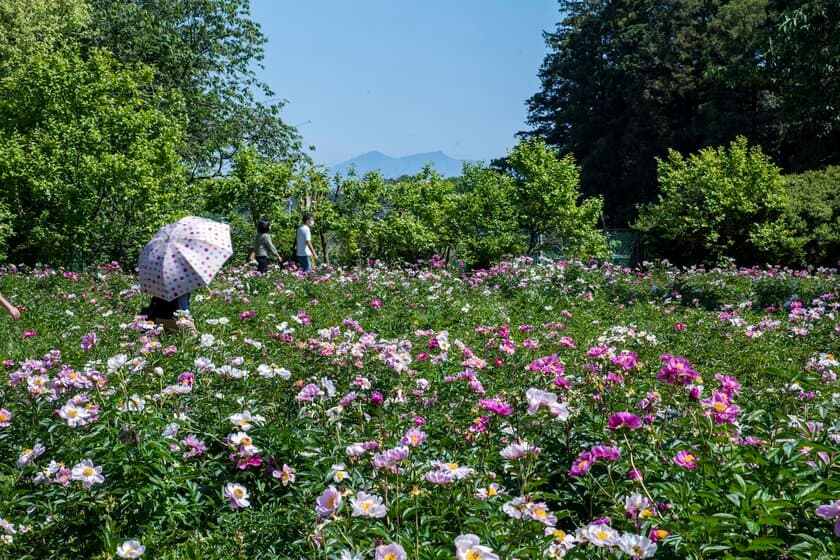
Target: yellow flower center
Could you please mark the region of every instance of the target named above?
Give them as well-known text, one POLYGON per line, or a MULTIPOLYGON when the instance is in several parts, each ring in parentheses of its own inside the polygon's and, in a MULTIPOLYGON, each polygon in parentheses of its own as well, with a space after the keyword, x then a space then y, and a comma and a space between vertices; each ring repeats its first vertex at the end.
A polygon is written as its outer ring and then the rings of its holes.
POLYGON ((606 540, 608 535, 607 532, 602 529, 599 529, 596 533, 596 537, 600 540, 606 540))
POLYGON ((364 512, 368 512, 373 506, 374 505, 370 502, 364 502, 361 506, 362 511, 364 512))
POLYGON ((386 554, 385 553, 384 560, 397 560, 397 558, 396 554, 390 552, 386 554))
POLYGON ((453 470, 460 468, 458 467, 460 466, 456 463, 447 463, 446 466, 453 470))
POLYGON ((727 407, 725 403, 719 402, 718 402, 714 404, 714 408, 717 412, 721 412, 725 411, 727 407))
POLYGON ((244 489, 240 487, 236 487, 235 489, 234 487, 233 494, 238 498, 242 498, 244 495, 244 489))
POLYGON ((465 555, 466 560, 481 560, 482 558, 482 554, 480 551, 476 550, 471 550, 467 551, 466 556, 465 555))
POLYGON ((95 470, 91 467, 84 467, 83 472, 84 475, 87 476, 92 476, 95 474, 95 470))
POLYGON ((637 545, 633 545, 632 548, 635 554, 635 555, 640 557, 643 555, 644 551, 641 546, 637 545))
POLYGON ((541 518, 545 518, 547 514, 546 510, 544 508, 540 507, 536 507, 533 512, 536 517, 541 518))
POLYGON ((552 535, 553 533, 553 536, 556 540, 561 541, 566 538, 566 533, 562 530, 558 529, 554 529, 552 535))
POLYGON ((497 492, 496 488, 491 486, 491 487, 488 488, 487 493, 490 497, 494 496, 498 493, 497 492))
POLYGON ((653 517, 655 514, 649 509, 645 509, 640 512, 640 516, 643 517, 653 517))
POLYGON ((78 415, 78 411, 74 408, 69 408, 66 413, 70 418, 74 418, 78 415))

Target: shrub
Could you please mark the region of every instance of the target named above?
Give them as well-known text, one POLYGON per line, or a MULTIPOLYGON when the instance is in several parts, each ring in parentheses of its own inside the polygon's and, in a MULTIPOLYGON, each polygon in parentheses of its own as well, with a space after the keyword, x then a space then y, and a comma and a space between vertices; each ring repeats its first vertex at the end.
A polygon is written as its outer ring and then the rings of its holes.
POLYGON ((785 200, 784 184, 779 170, 758 147, 749 148, 747 138, 739 137, 727 147, 708 148, 686 157, 671 149, 667 160, 658 160, 658 178, 661 191, 658 202, 642 207, 634 227, 643 233, 648 248, 653 255, 681 263, 704 261, 721 262, 731 257, 742 263, 757 263, 766 259, 776 262, 793 254, 794 247, 782 217, 785 200))
POLYGON ((796 248, 795 259, 799 264, 834 265, 840 257, 840 167, 830 167, 822 171, 814 171, 785 177, 785 187, 787 195, 787 203, 785 209, 785 219, 790 223, 793 234, 793 243, 796 248))

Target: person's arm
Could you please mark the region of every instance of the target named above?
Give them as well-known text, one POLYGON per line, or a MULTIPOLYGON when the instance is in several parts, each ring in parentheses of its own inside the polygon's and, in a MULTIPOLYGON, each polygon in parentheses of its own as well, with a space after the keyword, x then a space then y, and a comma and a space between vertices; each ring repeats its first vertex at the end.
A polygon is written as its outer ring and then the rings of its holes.
POLYGON ((20 317, 20 311, 0 294, 0 303, 7 311, 11 316, 13 320, 18 320, 20 317))
POLYGON ((313 258, 313 259, 318 260, 318 256, 313 245, 311 241, 312 240, 308 238, 306 243, 310 251, 313 258))
POLYGON ((307 232, 306 239, 306 245, 309 249, 312 257, 314 260, 318 260, 318 257, 314 247, 311 241, 311 230, 307 227, 306 234, 307 232))
POLYGON ((265 239, 265 243, 270 253, 274 255, 280 262, 282 259, 275 247, 270 236, 266 234, 265 239))

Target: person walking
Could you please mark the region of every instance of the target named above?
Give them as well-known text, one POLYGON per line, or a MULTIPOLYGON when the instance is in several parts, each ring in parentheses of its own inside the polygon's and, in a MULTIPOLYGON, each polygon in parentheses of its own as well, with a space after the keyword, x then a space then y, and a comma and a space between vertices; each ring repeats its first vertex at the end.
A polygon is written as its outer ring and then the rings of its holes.
POLYGON ((311 240, 311 228, 314 224, 314 217, 312 213, 304 213, 301 225, 297 228, 296 243, 296 257, 299 265, 305 273, 312 269, 312 260, 317 261, 318 257, 311 240))
POLYGON ((258 265, 258 272, 264 273, 268 270, 269 255, 273 256, 280 262, 282 262, 282 258, 276 249, 272 241, 270 234, 271 225, 269 221, 261 220, 257 225, 257 236, 255 240, 253 249, 249 260, 256 260, 258 265))

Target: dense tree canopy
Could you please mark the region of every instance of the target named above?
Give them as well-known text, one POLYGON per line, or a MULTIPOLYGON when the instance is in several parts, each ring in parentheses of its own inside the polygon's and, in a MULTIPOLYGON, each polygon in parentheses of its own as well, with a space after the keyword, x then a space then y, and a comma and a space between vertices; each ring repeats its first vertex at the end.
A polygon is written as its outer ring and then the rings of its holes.
POLYGON ((152 71, 148 67, 124 68, 107 52, 90 52, 85 60, 78 52, 63 50, 45 54, 32 54, 0 83, 0 204, 12 212, 9 242, 14 259, 50 263, 93 262, 108 259, 123 259, 138 252, 153 231, 170 216, 183 185, 183 173, 177 151, 183 130, 179 118, 158 108, 177 104, 151 89, 152 71))
POLYGON ((838 148, 837 60, 840 19, 836 2, 776 2, 772 0, 560 0, 563 17, 556 30, 545 35, 550 50, 539 73, 543 88, 529 100, 529 134, 542 135, 562 153, 573 153, 582 164, 582 188, 587 195, 604 194, 608 222, 622 226, 633 216, 635 204, 652 200, 655 194, 656 157, 664 157, 670 148, 684 153, 725 143, 742 134, 761 145, 784 169, 795 170, 836 162, 840 156, 838 148))
POLYGON ((223 174, 239 146, 250 145, 261 153, 277 159, 296 158, 299 154, 300 140, 295 129, 282 121, 279 113, 284 103, 279 100, 260 102, 256 97, 273 98, 275 93, 255 76, 255 67, 263 59, 263 45, 267 42, 258 24, 249 18, 250 0, 92 0, 92 23, 88 44, 109 49, 123 63, 141 62, 155 68, 155 85, 168 90, 178 91, 183 98, 187 117, 185 145, 182 149, 191 179, 223 174))

